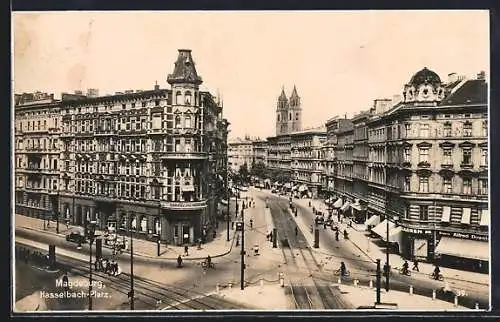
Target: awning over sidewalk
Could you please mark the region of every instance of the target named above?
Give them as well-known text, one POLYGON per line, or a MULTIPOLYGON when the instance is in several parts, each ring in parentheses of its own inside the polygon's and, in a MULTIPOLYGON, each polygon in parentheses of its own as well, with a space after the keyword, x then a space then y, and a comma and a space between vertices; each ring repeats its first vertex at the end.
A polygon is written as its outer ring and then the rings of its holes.
MULTIPOLYGON (((386 219, 380 223, 375 227, 371 230, 371 231, 379 236, 385 241, 386 241, 387 229, 387 219, 386 219)), ((389 221, 389 234, 391 231, 395 226, 395 224, 394 223, 389 221)))
POLYGON ((340 209, 341 210, 344 212, 345 211, 351 206, 351 203, 350 202, 346 202, 340 209))
POLYGON ((359 211, 362 211, 363 209, 363 207, 358 203, 353 203, 355 204, 351 204, 351 207, 359 211))
POLYGON ((333 205, 333 207, 337 208, 341 208, 343 204, 343 202, 341 198, 338 198, 333 205))
POLYGON ((489 247, 488 242, 471 240, 460 239, 456 238, 448 237, 442 237, 440 241, 435 250, 436 253, 439 254, 448 255, 458 257, 488 261, 489 261, 489 247))
POLYGON ((379 224, 380 222, 380 216, 376 215, 372 215, 365 223, 366 226, 375 226, 379 224))

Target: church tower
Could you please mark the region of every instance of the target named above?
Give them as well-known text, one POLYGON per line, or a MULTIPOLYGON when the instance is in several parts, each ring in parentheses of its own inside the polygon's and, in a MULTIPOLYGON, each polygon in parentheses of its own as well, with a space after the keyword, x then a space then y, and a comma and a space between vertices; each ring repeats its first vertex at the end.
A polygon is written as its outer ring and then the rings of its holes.
POLYGON ((284 89, 282 86, 282 91, 280 96, 278 98, 276 112, 276 135, 280 135, 289 133, 288 122, 288 117, 289 119, 288 113, 289 105, 288 100, 285 94, 284 89))
POLYGON ((302 130, 302 113, 300 97, 298 96, 296 86, 294 85, 292 93, 290 97, 288 113, 288 128, 289 132, 296 132, 302 130))

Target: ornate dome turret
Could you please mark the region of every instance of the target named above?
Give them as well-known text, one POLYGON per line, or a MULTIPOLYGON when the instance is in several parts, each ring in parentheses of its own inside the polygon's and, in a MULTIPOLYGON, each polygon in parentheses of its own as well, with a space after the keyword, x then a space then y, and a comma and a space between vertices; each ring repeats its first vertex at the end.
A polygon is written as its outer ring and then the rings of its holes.
POLYGON ((431 70, 427 69, 427 67, 424 67, 424 68, 415 74, 414 74, 409 83, 411 85, 417 86, 423 84, 439 85, 441 84, 441 80, 437 73, 436 73, 431 70))
POLYGON ((403 101, 406 103, 420 103, 426 105, 435 105, 444 98, 444 91, 441 80, 438 74, 425 67, 413 75, 408 84, 405 85, 403 93, 403 101))

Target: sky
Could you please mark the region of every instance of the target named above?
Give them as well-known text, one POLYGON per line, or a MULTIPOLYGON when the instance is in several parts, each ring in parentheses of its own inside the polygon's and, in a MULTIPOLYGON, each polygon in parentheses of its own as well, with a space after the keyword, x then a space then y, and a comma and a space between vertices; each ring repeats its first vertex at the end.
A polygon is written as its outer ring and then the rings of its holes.
POLYGON ((390 98, 399 94, 414 73, 426 67, 438 73, 444 82, 452 71, 471 78, 484 69, 489 79, 489 12, 476 11, 260 11, 218 12, 214 11, 168 12, 31 12, 13 13, 13 87, 15 93, 40 91, 54 93, 57 98, 62 93, 96 87, 101 95, 132 89, 152 89, 156 81, 163 88, 170 88, 166 81, 167 75, 172 72, 179 48, 191 49, 198 73, 203 79, 202 88, 215 95, 220 94, 224 104, 224 117, 230 121, 231 138, 247 135, 264 138, 275 134, 276 102, 283 86, 288 97, 295 84, 302 103, 302 123, 304 128, 320 126, 336 115, 351 116, 371 107, 375 98, 390 98))

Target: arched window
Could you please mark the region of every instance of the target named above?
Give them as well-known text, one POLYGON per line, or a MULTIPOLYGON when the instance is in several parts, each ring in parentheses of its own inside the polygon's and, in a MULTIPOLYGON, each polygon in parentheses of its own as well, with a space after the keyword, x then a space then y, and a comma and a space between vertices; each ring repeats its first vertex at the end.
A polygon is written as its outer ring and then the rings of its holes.
POLYGON ((159 235, 161 235, 161 223, 159 218, 157 217, 155 217, 154 222, 154 234, 159 235))
POLYGON ((185 115, 185 128, 191 128, 192 126, 191 120, 191 116, 187 115, 186 117, 185 115))
POLYGON ((277 118, 278 123, 280 120, 280 115, 278 113, 277 118))
POLYGON ((140 231, 143 232, 147 232, 147 220, 146 216, 142 216, 140 224, 140 231))
POLYGON ((181 104, 181 99, 182 95, 180 91, 177 91, 176 94, 176 104, 179 104, 177 105, 181 104))
POLYGON ((299 119, 299 115, 297 112, 296 115, 295 120, 298 120, 299 119))
POLYGON ((181 119, 180 115, 176 115, 175 118, 175 128, 180 128, 181 126, 181 119))
POLYGON ((293 120, 292 119, 292 113, 289 113, 289 121, 293 120))
POLYGON ((185 105, 189 105, 187 106, 191 105, 191 91, 190 93, 189 91, 185 93, 185 105))

